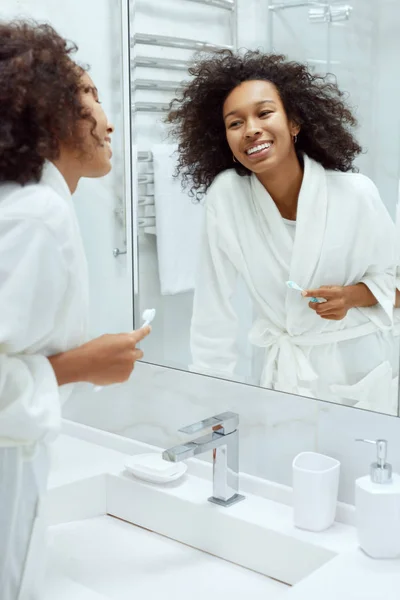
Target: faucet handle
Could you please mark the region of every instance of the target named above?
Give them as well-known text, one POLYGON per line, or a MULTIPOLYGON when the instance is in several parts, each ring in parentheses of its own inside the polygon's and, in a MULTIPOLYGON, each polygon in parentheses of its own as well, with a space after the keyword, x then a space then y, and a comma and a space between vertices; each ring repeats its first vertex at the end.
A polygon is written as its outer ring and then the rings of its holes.
POLYGON ((212 430, 224 435, 231 433, 237 429, 239 425, 239 415, 236 413, 228 411, 200 421, 188 426, 179 429, 179 432, 191 435, 195 434, 211 427, 212 430))

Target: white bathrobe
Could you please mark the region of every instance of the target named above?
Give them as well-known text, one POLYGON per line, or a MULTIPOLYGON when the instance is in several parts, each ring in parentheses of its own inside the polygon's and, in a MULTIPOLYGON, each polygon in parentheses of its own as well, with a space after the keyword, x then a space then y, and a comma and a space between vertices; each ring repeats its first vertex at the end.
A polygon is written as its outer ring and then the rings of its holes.
POLYGON ((88 292, 87 264, 70 191, 63 177, 53 164, 47 163, 40 183, 22 187, 16 184, 0 184, 0 475, 0 587, 2 600, 28 600, 39 598, 36 588, 36 578, 43 565, 43 543, 42 536, 44 525, 41 508, 47 481, 48 469, 46 445, 58 433, 61 423, 60 401, 71 391, 71 385, 59 388, 52 368, 46 357, 79 345, 85 341, 87 336, 88 292))
POLYGON ((255 319, 249 335, 250 343, 264 350, 262 373, 258 382, 262 386, 331 400, 345 396, 353 405, 365 398, 366 391, 373 389, 376 381, 392 381, 392 324, 394 289, 395 242, 394 226, 373 183, 364 175, 324 170, 320 164, 304 155, 304 175, 298 203, 295 236, 291 235, 274 202, 255 175, 241 177, 233 170, 224 171, 214 181, 207 194, 205 227, 202 242, 202 253, 197 279, 191 328, 192 370, 227 377, 234 374, 237 357, 236 345, 237 320, 231 301, 238 275, 243 278, 254 304, 255 319), (326 285, 346 286, 362 282, 368 286, 378 301, 375 307, 351 309, 342 321, 323 320, 308 305, 309 301, 284 284, 290 279, 306 290, 326 285))

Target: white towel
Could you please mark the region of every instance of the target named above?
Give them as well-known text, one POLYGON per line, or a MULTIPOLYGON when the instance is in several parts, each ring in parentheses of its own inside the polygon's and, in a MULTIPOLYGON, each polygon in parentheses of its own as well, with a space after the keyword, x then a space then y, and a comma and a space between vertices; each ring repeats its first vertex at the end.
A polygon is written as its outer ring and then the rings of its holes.
POLYGON ((176 145, 158 144, 152 147, 154 168, 154 190, 156 213, 157 247, 161 295, 172 295, 193 290, 195 285, 195 273, 198 260, 200 237, 203 215, 203 208, 201 204, 195 201, 182 189, 180 180, 173 177, 177 160, 176 145))

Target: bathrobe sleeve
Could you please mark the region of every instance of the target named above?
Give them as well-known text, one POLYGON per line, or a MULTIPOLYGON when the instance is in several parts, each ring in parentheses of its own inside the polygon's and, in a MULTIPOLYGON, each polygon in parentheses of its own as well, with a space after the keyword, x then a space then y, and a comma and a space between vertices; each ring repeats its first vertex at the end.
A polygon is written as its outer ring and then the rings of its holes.
POLYGON ((38 219, 32 218, 9 217, 0 219, 0 421, 0 446, 11 446, 34 442, 58 431, 61 421, 58 384, 50 363, 40 351, 49 333, 53 331, 57 323, 57 316, 68 285, 68 275, 65 262, 54 234, 38 219))
POLYGON ((200 264, 197 275, 194 299, 193 313, 191 325, 191 348, 193 364, 189 367, 194 371, 222 377, 230 377, 234 372, 237 361, 236 341, 238 320, 231 301, 236 285, 238 274, 236 269, 221 246, 219 229, 220 223, 213 206, 206 205, 205 222, 201 242, 200 264))
POLYGON ((372 258, 369 267, 360 281, 368 287, 378 301, 378 305, 361 309, 369 318, 379 326, 390 327, 393 322, 393 307, 395 302, 397 250, 395 225, 381 199, 378 190, 370 179, 363 177, 363 183, 366 188, 365 192, 370 200, 369 206, 370 214, 370 235, 366 238, 369 248, 369 254, 372 258))

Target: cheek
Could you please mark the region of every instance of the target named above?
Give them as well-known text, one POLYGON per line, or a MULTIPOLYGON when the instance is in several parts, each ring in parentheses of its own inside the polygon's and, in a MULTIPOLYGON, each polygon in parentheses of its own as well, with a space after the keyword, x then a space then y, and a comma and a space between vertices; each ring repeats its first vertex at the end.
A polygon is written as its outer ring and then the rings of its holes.
POLYGON ((289 125, 286 120, 286 119, 281 116, 280 116, 275 119, 272 121, 271 119, 271 127, 275 132, 275 134, 280 136, 282 138, 287 138, 289 141, 291 138, 291 134, 290 130, 289 125))
POLYGON ((107 129, 107 123, 108 123, 106 115, 104 111, 101 106, 97 104, 97 108, 95 116, 96 121, 98 125, 98 129, 101 133, 105 133, 107 129))
POLYGON ((240 137, 237 131, 231 130, 227 130, 226 133, 226 138, 229 146, 232 151, 234 151, 238 148, 240 140, 240 137))

